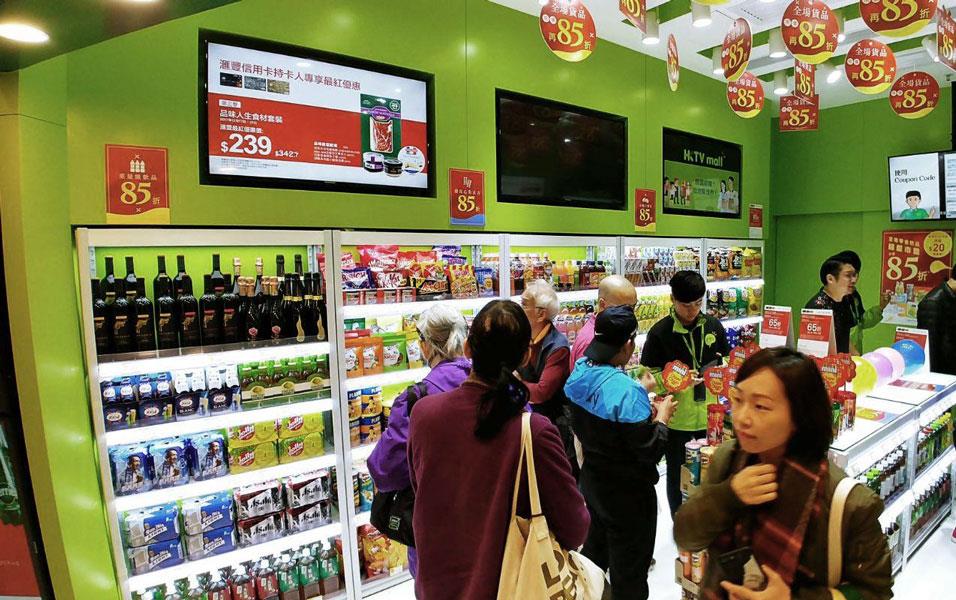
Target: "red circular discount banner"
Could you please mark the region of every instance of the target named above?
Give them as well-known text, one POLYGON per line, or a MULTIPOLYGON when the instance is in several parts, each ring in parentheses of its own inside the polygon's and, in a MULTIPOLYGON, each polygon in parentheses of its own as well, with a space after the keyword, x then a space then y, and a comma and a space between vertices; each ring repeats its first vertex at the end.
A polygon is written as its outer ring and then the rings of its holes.
POLYGON ((594 21, 590 13, 581 0, 551 0, 541 8, 539 23, 542 36, 549 49, 561 59, 571 62, 579 62, 589 57, 595 48, 597 41, 594 21))
POLYGON ((931 21, 937 10, 938 0, 859 0, 860 16, 865 24, 874 32, 891 37, 903 37, 911 35, 919 31, 931 21))
POLYGON ((765 100, 765 94, 760 80, 750 72, 744 72, 737 81, 728 82, 727 95, 730 106, 737 115, 743 118, 752 118, 757 116, 763 108, 765 100))
POLYGON ((903 118, 912 119, 922 118, 931 112, 939 102, 940 90, 939 84, 933 76, 925 72, 915 71, 906 74, 899 78, 893 86, 889 96, 890 105, 896 113, 903 118))
POLYGON ((796 59, 811 64, 820 64, 832 56, 838 44, 839 26, 835 15, 824 2, 817 0, 794 0, 785 10, 781 25, 781 32, 786 46, 796 59))
POLYGON ((895 56, 891 48, 884 43, 871 39, 863 39, 852 46, 845 57, 844 68, 847 79, 859 92, 866 94, 878 94, 888 89, 895 79, 897 67, 895 56))
POLYGON ((673 34, 670 34, 668 38, 667 51, 667 70, 668 80, 671 90, 675 92, 678 88, 680 76, 680 67, 678 50, 676 40, 673 34))
POLYGON ((749 62, 753 44, 750 23, 744 18, 737 18, 724 38, 721 53, 721 63, 725 79, 735 81, 745 72, 749 62))

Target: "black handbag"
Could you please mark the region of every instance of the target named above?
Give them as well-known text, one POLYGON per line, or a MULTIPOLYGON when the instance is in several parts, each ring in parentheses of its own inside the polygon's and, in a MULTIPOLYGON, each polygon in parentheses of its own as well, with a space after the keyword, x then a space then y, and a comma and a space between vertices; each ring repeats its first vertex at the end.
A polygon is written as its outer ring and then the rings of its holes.
MULTIPOLYGON (((402 490, 386 492, 376 492, 373 497, 370 518, 370 523, 383 534, 390 539, 410 547, 415 546, 412 524, 415 496, 414 490, 410 486, 402 490)), ((409 418, 415 401, 428 394, 425 383, 418 383, 408 387, 406 391, 406 408, 409 418)))

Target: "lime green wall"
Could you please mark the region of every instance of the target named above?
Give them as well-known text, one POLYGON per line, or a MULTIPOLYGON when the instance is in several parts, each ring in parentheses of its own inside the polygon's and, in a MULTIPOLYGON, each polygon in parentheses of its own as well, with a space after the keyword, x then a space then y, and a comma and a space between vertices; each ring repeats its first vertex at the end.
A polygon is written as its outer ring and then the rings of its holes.
MULTIPOLYGON (((229 225, 404 229, 448 229, 447 170, 452 166, 486 170, 488 187, 487 231, 632 234, 633 211, 605 211, 494 203, 494 89, 500 87, 623 115, 629 119, 629 186, 659 188, 661 175, 661 127, 670 127, 743 144, 746 201, 765 205, 770 237, 770 111, 751 121, 736 118, 728 109, 723 84, 685 70, 678 93, 668 90, 664 63, 601 40, 595 54, 582 64, 566 64, 545 50, 535 18, 482 0, 417 0, 383 10, 357 0, 247 0, 117 38, 18 72, 13 90, 3 87, 15 104, 0 117, 3 152, 13 160, 0 165, 0 197, 17 375, 24 407, 25 429, 43 534, 58 599, 109 600, 118 597, 98 479, 83 366, 70 225, 104 223, 104 143, 151 145, 169 148, 171 216, 173 225, 229 225), (418 69, 435 74, 437 198, 413 198, 203 186, 198 184, 198 31, 201 27, 287 42, 418 69)), ((746 219, 729 220, 659 215, 658 233, 673 236, 747 237, 746 219)))
MULTIPOLYGON (((951 96, 949 86, 944 87, 939 106, 925 118, 909 121, 894 115, 886 98, 821 111, 818 132, 779 132, 774 118, 772 146, 772 193, 775 221, 776 272, 785 275, 777 278, 774 290, 775 303, 801 308, 819 288, 819 266, 826 257, 844 249, 854 249, 861 257, 863 268, 858 288, 867 307, 878 302, 883 231, 890 229, 938 228, 921 223, 912 224, 890 223, 887 157, 896 155, 950 149, 951 96)), ((880 325, 865 334, 866 351, 892 342, 894 326, 880 325)))

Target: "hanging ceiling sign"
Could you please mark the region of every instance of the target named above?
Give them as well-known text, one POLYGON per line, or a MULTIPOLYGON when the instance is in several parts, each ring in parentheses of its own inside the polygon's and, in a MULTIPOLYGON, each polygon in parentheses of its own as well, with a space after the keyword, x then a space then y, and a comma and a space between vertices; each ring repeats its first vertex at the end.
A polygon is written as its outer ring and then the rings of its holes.
POLYGON ((590 13, 581 0, 551 0, 541 8, 539 23, 541 34, 548 48, 558 57, 569 62, 580 62, 589 57, 596 47, 597 39, 594 21, 590 13))
POLYGON ((941 63, 947 66, 951 69, 956 70, 956 22, 946 9, 938 11, 937 28, 937 44, 938 56, 941 63))
POLYGON ((818 129, 819 115, 819 97, 814 97, 813 101, 808 102, 795 95, 780 97, 780 104, 779 127, 780 131, 812 131, 818 129))
POLYGON ((619 9, 622 15, 643 33, 646 33, 646 0, 619 0, 619 9))
POLYGON ((812 102, 816 96, 815 89, 815 76, 816 66, 795 59, 794 82, 794 95, 804 100, 812 102))
POLYGON ((753 44, 751 26, 745 18, 737 18, 724 38, 721 53, 721 64, 725 78, 729 81, 735 81, 745 72, 749 62, 753 44))
POLYGON ((728 82, 727 91, 728 101, 732 110, 739 116, 743 118, 752 118, 757 116, 763 108, 765 100, 765 94, 759 79, 750 72, 744 72, 737 81, 728 82))
POLYGON ((901 117, 909 119, 916 119, 924 117, 934 110, 939 101, 940 88, 936 79, 930 74, 920 71, 915 71, 901 76, 892 87, 889 98, 892 109, 901 117))
POLYGON ((781 24, 781 32, 786 46, 793 56, 797 59, 810 64, 819 64, 829 59, 836 50, 838 43, 839 26, 835 15, 826 3, 818 0, 794 0, 785 10, 781 24))
POLYGON ((863 39, 852 46, 845 57, 844 70, 847 78, 851 85, 863 94, 879 94, 891 87, 895 79, 897 67, 895 56, 891 48, 884 43, 871 39, 863 39))
POLYGON ((905 37, 916 33, 927 25, 937 12, 938 0, 859 0, 859 6, 860 16, 866 26, 876 33, 890 37, 905 37))
POLYGON ((673 34, 670 34, 668 38, 667 51, 667 72, 669 85, 672 91, 677 91, 680 77, 680 67, 678 50, 676 40, 673 34))

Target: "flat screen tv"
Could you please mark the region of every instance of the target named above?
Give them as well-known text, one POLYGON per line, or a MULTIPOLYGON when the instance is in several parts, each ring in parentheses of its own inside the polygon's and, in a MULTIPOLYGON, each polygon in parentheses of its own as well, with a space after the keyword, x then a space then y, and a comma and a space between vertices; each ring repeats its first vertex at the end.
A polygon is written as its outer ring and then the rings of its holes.
POLYGON ((435 197, 434 158, 433 77, 429 74, 306 48, 210 31, 200 31, 200 182, 204 184, 372 193, 435 197))
POLYGON ((946 152, 931 152, 918 154, 889 157, 889 191, 891 220, 900 222, 931 221, 949 218, 956 218, 956 153, 946 152))
POLYGON ((497 201, 502 202, 536 204, 552 206, 623 210, 627 209, 627 121, 624 117, 503 90, 496 90, 497 166, 497 201))
POLYGON ((740 218, 743 200, 742 171, 742 149, 740 145, 695 134, 664 128, 663 137, 662 207, 664 213, 729 218, 740 218))

